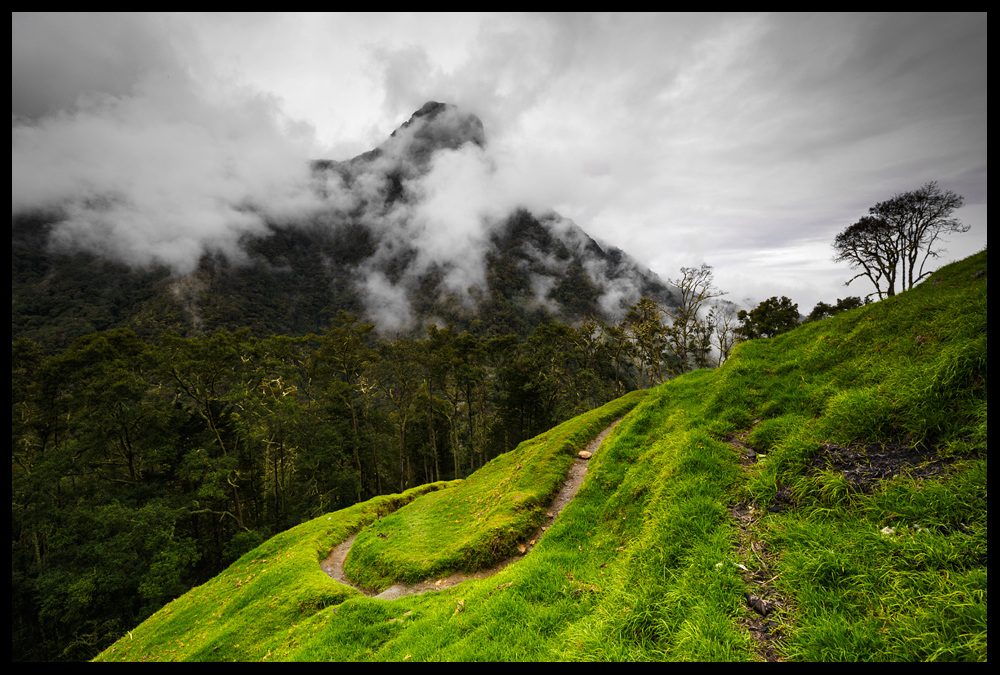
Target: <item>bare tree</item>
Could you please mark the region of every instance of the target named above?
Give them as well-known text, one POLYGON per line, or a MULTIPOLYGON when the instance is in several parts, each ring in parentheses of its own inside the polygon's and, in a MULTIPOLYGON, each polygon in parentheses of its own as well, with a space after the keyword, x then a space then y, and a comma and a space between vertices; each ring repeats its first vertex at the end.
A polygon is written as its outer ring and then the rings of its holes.
POLYGON ((667 340, 678 360, 681 373, 697 367, 706 367, 711 344, 710 339, 712 330, 708 323, 699 318, 699 312, 703 304, 712 299, 720 297, 726 293, 714 287, 712 266, 703 263, 700 268, 681 268, 682 276, 678 279, 668 279, 669 283, 677 289, 680 295, 680 301, 675 310, 663 309, 664 313, 672 319, 673 323, 667 330, 667 340))
POLYGON ((895 296, 897 280, 901 290, 908 290, 932 272, 924 268, 929 257, 938 258, 944 249, 934 247, 944 234, 951 232, 964 233, 970 228, 950 216, 965 203, 963 197, 951 191, 942 191, 934 181, 917 190, 900 194, 869 209, 870 214, 847 228, 837 236, 833 245, 837 253, 834 260, 838 262, 848 262, 852 269, 862 269, 847 284, 860 277, 867 277, 878 289, 866 298, 876 294, 881 298, 895 296))
POLYGON ((707 322, 712 326, 713 332, 712 345, 719 350, 716 366, 721 366, 728 358, 737 341, 736 330, 738 326, 738 309, 736 305, 727 301, 717 301, 708 315, 707 322))

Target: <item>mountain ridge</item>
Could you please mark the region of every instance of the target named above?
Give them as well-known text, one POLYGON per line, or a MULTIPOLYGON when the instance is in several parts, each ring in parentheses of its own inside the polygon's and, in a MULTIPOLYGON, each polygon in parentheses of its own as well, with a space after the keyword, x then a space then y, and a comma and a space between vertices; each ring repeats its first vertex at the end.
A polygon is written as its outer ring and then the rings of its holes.
POLYGON ((429 101, 376 148, 344 162, 317 160, 310 162, 310 189, 321 206, 307 214, 266 222, 261 231, 243 234, 231 252, 205 251, 192 274, 178 275, 165 267, 133 267, 110 256, 50 244, 60 220, 59 212, 12 215, 12 338, 27 337, 59 347, 87 332, 127 326, 146 336, 168 327, 183 335, 249 327, 254 335, 317 333, 342 311, 363 315, 387 332, 421 333, 427 325, 452 323, 487 334, 514 332, 525 336, 537 323, 553 320, 576 323, 591 315, 611 320, 645 294, 667 305, 674 301, 665 284, 619 249, 599 245, 578 226, 552 212, 536 214, 514 204, 509 211, 482 216, 476 204, 461 205, 462 189, 450 186, 447 172, 469 168, 479 176, 482 189, 489 193, 492 170, 483 125, 475 115, 460 112, 455 106, 429 101), (55 288, 78 296, 74 303, 61 302, 55 288))

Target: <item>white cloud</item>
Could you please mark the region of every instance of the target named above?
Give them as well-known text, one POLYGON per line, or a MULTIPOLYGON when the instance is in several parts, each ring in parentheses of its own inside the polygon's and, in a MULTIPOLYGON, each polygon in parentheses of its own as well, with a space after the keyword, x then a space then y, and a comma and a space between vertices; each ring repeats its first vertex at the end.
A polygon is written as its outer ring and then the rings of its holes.
POLYGON ((193 270, 205 249, 236 255, 240 236, 263 233, 266 217, 279 222, 300 216, 319 206, 310 190, 305 151, 282 127, 286 124, 275 98, 244 89, 230 91, 212 101, 191 82, 150 73, 127 94, 94 96, 80 102, 75 109, 12 125, 12 213, 38 208, 59 209, 65 214, 54 233, 56 242, 123 259, 133 265, 166 264, 182 274, 193 270))
MULTIPOLYGON (((342 160, 375 146, 427 99, 455 103, 484 120, 493 166, 459 152, 420 185, 429 200, 412 226, 422 261, 472 260, 484 240, 482 214, 518 202, 540 212, 553 207, 599 240, 612 242, 665 276, 704 260, 716 266, 717 278, 742 283, 750 259, 765 298, 809 287, 817 300, 833 301, 849 274, 822 255, 808 272, 785 256, 754 253, 786 249, 818 255, 822 245, 875 202, 933 180, 968 197, 960 217, 972 223, 976 246, 956 240, 951 249, 977 249, 986 242, 986 15, 677 15, 671 14, 433 15, 240 15, 14 15, 12 38, 12 208, 70 201, 74 220, 61 231, 96 249, 104 242, 135 258, 148 240, 157 257, 187 269, 200 247, 222 249, 261 223, 247 217, 246 204, 268 202, 272 218, 310 208, 292 164, 316 153, 317 137, 342 160), (832 280, 812 288, 818 275, 832 280)), ((380 184, 361 178, 350 195, 331 184, 330 200, 343 209, 380 184)), ((456 287, 474 278, 471 267, 456 266, 449 281, 456 287)))

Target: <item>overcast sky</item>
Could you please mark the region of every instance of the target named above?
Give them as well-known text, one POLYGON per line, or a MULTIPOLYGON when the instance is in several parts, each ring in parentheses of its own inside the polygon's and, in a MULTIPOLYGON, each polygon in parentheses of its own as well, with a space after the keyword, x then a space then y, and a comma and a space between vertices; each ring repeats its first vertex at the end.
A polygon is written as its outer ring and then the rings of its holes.
POLYGON ((12 211, 67 202, 73 217, 59 233, 66 242, 108 250, 140 263, 149 249, 161 260, 184 261, 207 246, 227 249, 237 233, 260 228, 238 205, 267 202, 271 218, 293 217, 305 197, 296 190, 305 157, 345 160, 376 146, 428 100, 454 103, 482 118, 492 156, 517 181, 518 200, 535 208, 551 207, 599 240, 624 249, 664 278, 676 277, 681 266, 714 265, 717 285, 736 302, 788 295, 806 315, 817 302, 870 292, 845 265, 832 263, 831 240, 877 202, 933 181, 966 197, 958 216, 972 231, 951 237, 944 262, 965 257, 987 245, 987 16, 979 15, 732 15, 308 14, 16 15, 12 16, 12 211), (91 216, 97 197, 116 203, 116 219, 97 222, 91 216))

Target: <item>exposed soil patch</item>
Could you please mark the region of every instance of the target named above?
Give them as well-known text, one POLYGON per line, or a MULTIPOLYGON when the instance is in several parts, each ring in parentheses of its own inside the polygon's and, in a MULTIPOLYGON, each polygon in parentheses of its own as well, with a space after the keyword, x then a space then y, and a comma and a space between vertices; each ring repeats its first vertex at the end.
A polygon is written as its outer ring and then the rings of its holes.
POLYGON ((915 447, 890 441, 885 443, 852 443, 845 447, 834 443, 824 445, 811 463, 812 473, 822 470, 832 470, 842 474, 853 491, 871 494, 879 482, 897 475, 905 475, 916 478, 924 478, 943 474, 954 459, 940 457, 932 450, 921 446, 915 447))
POLYGON ((434 590, 442 590, 458 584, 469 579, 484 579, 496 574, 509 565, 521 559, 530 552, 554 521, 558 514, 573 498, 582 484, 586 475, 589 460, 598 449, 605 438, 620 421, 618 420, 605 429, 594 439, 574 459, 562 487, 554 498, 546 512, 546 519, 540 527, 518 546, 518 554, 499 562, 492 567, 472 573, 458 572, 446 577, 426 580, 413 585, 397 584, 377 594, 372 593, 351 583, 344 573, 344 563, 356 536, 352 535, 332 550, 326 559, 321 562, 321 569, 334 580, 357 589, 366 595, 380 599, 392 599, 406 595, 434 590))
MULTIPOLYGON (((756 463, 757 459, 757 453, 746 443, 746 439, 749 435, 749 430, 734 434, 728 434, 725 441, 736 450, 738 451, 740 464, 746 468, 756 463)), ((754 420, 754 425, 761 420, 754 420)))
MULTIPOLYGON (((771 550, 756 534, 759 520, 769 512, 779 512, 794 505, 795 500, 790 487, 778 484, 773 502, 769 505, 741 502, 730 507, 730 516, 737 527, 737 540, 734 545, 734 552, 748 591, 744 595, 746 610, 739 622, 757 642, 757 654, 763 661, 782 661, 783 619, 791 614, 791 601, 779 594, 773 585, 778 576, 777 568, 781 552, 771 550)), ((880 482, 898 475, 920 478, 942 475, 955 460, 939 457, 935 451, 925 447, 890 441, 883 443, 854 442, 846 446, 830 443, 823 445, 810 463, 809 474, 814 475, 821 471, 834 471, 842 474, 852 491, 871 494, 880 482)), ((757 452, 747 444, 748 431, 729 435, 725 440, 737 451, 741 466, 748 471, 756 470, 757 452)))
POLYGON ((776 570, 779 554, 756 536, 757 522, 765 512, 756 505, 742 502, 730 507, 730 515, 737 526, 737 540, 734 545, 734 551, 742 577, 749 591, 744 594, 746 608, 739 620, 739 625, 748 631, 757 643, 756 651, 759 659, 770 662, 781 661, 784 636, 781 617, 787 612, 788 602, 772 585, 779 574, 776 570))
MULTIPOLYGON (((757 522, 768 511, 780 511, 791 499, 791 491, 785 486, 779 486, 774 503, 766 509, 755 503, 741 502, 730 507, 730 516, 736 526, 737 536, 733 549, 741 575, 748 590, 744 595, 745 609, 738 622, 756 642, 756 654, 762 661, 775 662, 783 660, 782 651, 785 636, 782 627, 788 614, 789 603, 772 584, 778 578, 777 565, 780 555, 757 536, 757 522)), ((741 466, 747 471, 756 470, 757 452, 745 442, 750 430, 735 434, 730 434, 726 440, 737 452, 741 466)))

